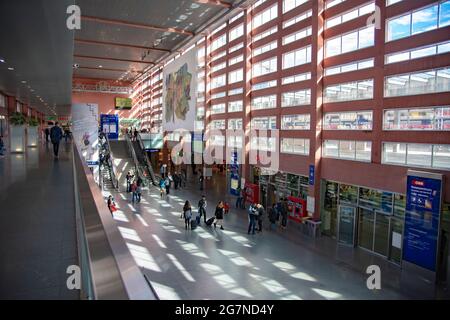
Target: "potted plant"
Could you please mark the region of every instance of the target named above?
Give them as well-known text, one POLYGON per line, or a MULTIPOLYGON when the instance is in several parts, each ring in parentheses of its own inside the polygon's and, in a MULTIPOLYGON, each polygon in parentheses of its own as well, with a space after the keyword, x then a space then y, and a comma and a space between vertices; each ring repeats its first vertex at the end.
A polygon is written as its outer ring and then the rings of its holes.
POLYGON ((36 147, 38 144, 38 130, 39 122, 37 119, 33 118, 29 118, 28 121, 27 140, 27 146, 30 147, 36 147))
POLYGON ((22 113, 18 112, 14 112, 10 117, 11 129, 11 133, 10 137, 11 141, 11 152, 23 153, 25 144, 25 130, 26 118, 22 113))

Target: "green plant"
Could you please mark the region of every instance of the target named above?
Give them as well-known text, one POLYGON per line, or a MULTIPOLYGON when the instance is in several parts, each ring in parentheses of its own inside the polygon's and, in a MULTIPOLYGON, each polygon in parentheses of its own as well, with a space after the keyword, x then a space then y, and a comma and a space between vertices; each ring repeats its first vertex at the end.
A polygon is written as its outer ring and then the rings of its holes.
POLYGON ((26 119, 24 115, 21 113, 19 112, 15 112, 11 115, 10 120, 11 125, 16 126, 24 125, 26 123, 26 119))
POLYGON ((28 121, 28 125, 32 127, 36 127, 39 126, 39 121, 37 119, 33 118, 29 118, 28 121))

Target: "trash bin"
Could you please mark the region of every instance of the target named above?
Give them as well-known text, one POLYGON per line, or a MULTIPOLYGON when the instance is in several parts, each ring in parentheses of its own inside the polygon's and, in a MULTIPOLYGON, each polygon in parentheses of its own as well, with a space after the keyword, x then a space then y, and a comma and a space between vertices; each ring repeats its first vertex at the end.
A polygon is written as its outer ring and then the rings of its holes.
POLYGON ((318 220, 308 219, 310 220, 306 220, 306 224, 307 234, 312 237, 315 238, 318 236, 320 236, 320 232, 318 232, 319 229, 322 221, 318 220))

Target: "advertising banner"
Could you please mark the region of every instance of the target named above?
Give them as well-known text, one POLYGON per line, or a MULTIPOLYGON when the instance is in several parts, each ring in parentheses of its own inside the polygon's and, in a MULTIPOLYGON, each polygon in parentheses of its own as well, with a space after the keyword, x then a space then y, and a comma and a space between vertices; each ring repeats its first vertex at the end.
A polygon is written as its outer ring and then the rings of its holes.
POLYGON ((119 135, 119 119, 118 115, 112 114, 102 114, 100 115, 101 127, 101 131, 108 135, 108 139, 117 140, 119 135))
POLYGON ((249 204, 255 203, 259 203, 259 187, 257 184, 245 183, 246 203, 251 203, 249 204))
POLYGON ((442 176, 437 174, 426 173, 408 170, 406 202, 403 248, 403 260, 422 267, 431 271, 436 271, 436 263, 440 216, 442 187, 442 176))
POLYGON ((73 134, 74 140, 80 154, 89 166, 95 166, 99 164, 98 135, 98 128, 99 124, 98 113, 98 104, 81 103, 83 104, 73 104, 72 107, 73 134))
POLYGON ((288 208, 288 218, 294 221, 302 223, 302 218, 306 216, 307 215, 306 210, 306 201, 300 198, 289 196, 288 198, 287 196, 288 208))
POLYGON ((163 126, 166 131, 173 131, 177 129, 184 129, 190 131, 194 131, 194 125, 196 118, 196 112, 195 108, 196 104, 197 86, 197 49, 192 49, 164 67, 163 74, 163 126))
POLYGON ((130 98, 126 98, 116 97, 115 100, 115 109, 118 110, 128 110, 132 109, 132 99, 130 98))

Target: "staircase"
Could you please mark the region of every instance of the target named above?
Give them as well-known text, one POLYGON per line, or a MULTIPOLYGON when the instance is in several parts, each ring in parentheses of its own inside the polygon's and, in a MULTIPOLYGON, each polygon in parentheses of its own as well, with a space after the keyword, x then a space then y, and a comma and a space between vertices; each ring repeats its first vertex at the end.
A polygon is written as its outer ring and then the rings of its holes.
POLYGON ((110 170, 108 167, 105 167, 101 170, 103 190, 107 191, 111 191, 114 190, 114 186, 112 180, 110 170))
POLYGON ((109 140, 110 147, 110 151, 114 160, 113 164, 116 169, 118 182, 119 186, 119 190, 126 190, 126 176, 128 171, 134 173, 135 167, 132 157, 129 153, 127 143, 127 141, 123 140, 109 140))

